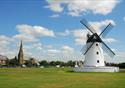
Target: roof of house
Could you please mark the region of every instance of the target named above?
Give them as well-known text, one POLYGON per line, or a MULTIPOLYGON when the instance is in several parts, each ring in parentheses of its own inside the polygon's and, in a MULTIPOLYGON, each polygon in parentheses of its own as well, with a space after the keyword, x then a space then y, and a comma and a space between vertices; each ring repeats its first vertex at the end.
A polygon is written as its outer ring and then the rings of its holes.
POLYGON ((0 60, 7 60, 8 58, 6 56, 0 55, 0 60))

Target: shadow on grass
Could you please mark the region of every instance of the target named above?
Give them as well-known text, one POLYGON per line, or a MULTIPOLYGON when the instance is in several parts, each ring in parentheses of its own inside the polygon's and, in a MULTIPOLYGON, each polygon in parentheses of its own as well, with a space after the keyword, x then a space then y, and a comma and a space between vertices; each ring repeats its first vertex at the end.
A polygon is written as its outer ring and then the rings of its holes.
POLYGON ((125 69, 120 69, 119 73, 120 72, 121 73, 125 73, 125 69))
POLYGON ((65 72, 69 73, 73 73, 75 71, 71 70, 69 70, 65 72))

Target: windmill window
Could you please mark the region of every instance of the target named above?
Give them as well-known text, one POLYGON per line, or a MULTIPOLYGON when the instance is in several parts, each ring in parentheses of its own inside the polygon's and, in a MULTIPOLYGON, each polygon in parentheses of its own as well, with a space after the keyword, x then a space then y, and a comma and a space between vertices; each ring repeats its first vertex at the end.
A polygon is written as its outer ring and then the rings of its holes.
POLYGON ((99 53, 100 52, 96 52, 97 56, 99 53))
POLYGON ((97 63, 99 63, 99 60, 97 60, 97 63))
POLYGON ((95 45, 98 46, 98 44, 95 45))

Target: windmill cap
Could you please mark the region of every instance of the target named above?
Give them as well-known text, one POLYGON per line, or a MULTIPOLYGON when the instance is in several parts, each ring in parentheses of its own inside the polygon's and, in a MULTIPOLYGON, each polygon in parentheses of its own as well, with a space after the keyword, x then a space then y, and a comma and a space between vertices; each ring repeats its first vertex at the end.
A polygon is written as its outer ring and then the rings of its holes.
POLYGON ((102 42, 101 38, 99 37, 97 33, 95 33, 89 37, 87 41, 87 43, 92 42, 102 42))

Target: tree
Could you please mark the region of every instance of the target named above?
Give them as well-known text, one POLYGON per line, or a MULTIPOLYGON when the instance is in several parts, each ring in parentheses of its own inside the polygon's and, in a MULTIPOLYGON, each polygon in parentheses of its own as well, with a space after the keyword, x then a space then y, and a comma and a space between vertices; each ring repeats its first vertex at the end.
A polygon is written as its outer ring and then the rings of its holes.
POLYGON ((49 63, 45 60, 44 60, 40 62, 40 66, 43 66, 48 67, 49 65, 49 63))
POLYGON ((68 61, 66 65, 69 66, 74 67, 75 65, 75 61, 69 60, 71 61, 68 61))
POLYGON ((65 63, 61 61, 55 61, 55 65, 65 66, 65 63))
POLYGON ((52 61, 48 64, 51 66, 56 66, 56 62, 54 61, 52 61))
POLYGON ((119 68, 125 68, 125 63, 121 63, 117 66, 119 66, 119 68))
POLYGON ((17 57, 15 55, 15 58, 13 58, 8 61, 9 65, 10 66, 15 67, 19 65, 17 57))
POLYGON ((32 67, 33 66, 31 61, 29 60, 27 60, 26 59, 25 64, 27 67, 32 67))

